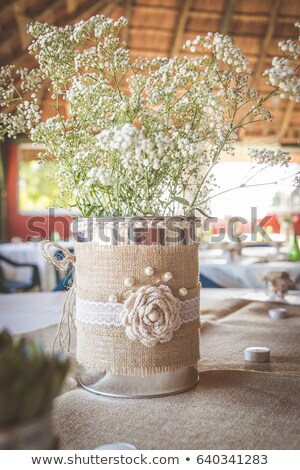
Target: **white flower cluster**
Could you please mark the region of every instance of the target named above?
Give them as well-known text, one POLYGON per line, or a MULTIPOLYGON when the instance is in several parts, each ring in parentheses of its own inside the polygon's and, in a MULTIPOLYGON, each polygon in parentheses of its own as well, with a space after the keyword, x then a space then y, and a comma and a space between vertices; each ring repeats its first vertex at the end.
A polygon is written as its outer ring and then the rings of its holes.
POLYGON ((17 70, 17 74, 20 76, 21 80, 20 89, 24 92, 35 90, 36 90, 40 87, 41 81, 41 74, 40 70, 36 69, 32 69, 30 70, 26 68, 22 68, 17 70))
POLYGON ((98 148, 101 152, 110 152, 117 151, 125 169, 132 169, 132 166, 137 167, 146 167, 155 170, 159 170, 162 163, 169 162, 174 146, 171 138, 159 132, 153 136, 153 141, 144 137, 143 132, 130 123, 127 123, 120 127, 116 127, 111 129, 102 131, 97 137, 98 140, 96 144, 98 148))
POLYGON ((194 41, 189 40, 185 43, 184 48, 189 50, 193 53, 200 51, 201 52, 206 49, 212 52, 218 61, 220 61, 227 65, 231 68, 235 68, 236 73, 241 73, 243 72, 250 73, 249 63, 246 57, 238 47, 234 45, 233 40, 228 36, 217 33, 209 33, 204 37, 198 35, 194 41))
POLYGON ((116 21, 110 18, 106 18, 106 17, 102 15, 98 18, 101 20, 96 23, 94 31, 96 37, 100 38, 102 37, 109 36, 113 37, 117 36, 120 30, 127 25, 127 21, 125 17, 121 17, 117 20, 116 21))
MULTIPOLYGON (((278 87, 281 98, 288 98, 297 102, 300 102, 300 86, 299 65, 297 62, 300 55, 300 35, 297 42, 290 40, 280 42, 279 47, 283 53, 283 57, 274 57, 272 61, 272 67, 264 72, 264 75, 268 77, 268 82, 274 87, 278 87)), ((300 24, 296 22, 295 26, 300 30, 300 24)))
POLYGON ((109 169, 105 167, 93 167, 87 174, 88 180, 87 180, 85 185, 90 186, 96 183, 97 185, 98 183, 102 186, 111 186, 112 184, 112 178, 109 169))
POLYGON ((41 79, 40 72, 37 70, 20 69, 16 71, 14 66, 8 66, 0 68, 0 107, 5 108, 11 106, 12 111, 0 112, 0 141, 6 137, 14 138, 21 133, 27 133, 37 125, 41 117, 41 112, 37 100, 35 91, 39 88, 41 79), (27 99, 25 93, 31 92, 27 99))
POLYGON ((34 38, 29 48, 29 52, 37 58, 43 78, 47 78, 51 80, 54 93, 63 93, 65 84, 70 80, 74 73, 74 45, 71 38, 73 30, 72 26, 59 27, 38 22, 29 26, 28 31, 34 38))
POLYGON ((273 117, 269 110, 265 108, 261 107, 256 107, 258 106, 253 105, 251 109, 251 116, 252 118, 256 118, 258 117, 260 121, 264 121, 264 120, 268 122, 272 122, 273 118, 273 117))
POLYGON ((0 106, 3 107, 9 105, 10 103, 13 99, 15 92, 14 84, 13 81, 12 77, 12 73, 14 69, 14 66, 5 66, 0 68, 0 106))
POLYGON ((284 151, 280 149, 273 150, 265 148, 249 148, 249 154, 252 160, 256 162, 256 163, 268 166, 273 166, 277 165, 282 166, 288 166, 289 162, 291 159, 289 152, 284 151))

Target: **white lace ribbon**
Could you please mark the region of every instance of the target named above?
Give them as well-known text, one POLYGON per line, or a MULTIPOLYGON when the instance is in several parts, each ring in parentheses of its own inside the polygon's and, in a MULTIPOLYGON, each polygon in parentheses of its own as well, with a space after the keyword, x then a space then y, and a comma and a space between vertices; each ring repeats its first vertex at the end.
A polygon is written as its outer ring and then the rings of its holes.
MULTIPOLYGON (((77 295, 76 302, 76 319, 81 322, 89 324, 113 326, 122 326, 122 317, 124 313, 124 309, 123 304, 107 302, 109 303, 90 301, 80 299, 77 295)), ((180 301, 180 315, 182 323, 187 323, 199 319, 199 297, 195 297, 184 301, 180 301)))

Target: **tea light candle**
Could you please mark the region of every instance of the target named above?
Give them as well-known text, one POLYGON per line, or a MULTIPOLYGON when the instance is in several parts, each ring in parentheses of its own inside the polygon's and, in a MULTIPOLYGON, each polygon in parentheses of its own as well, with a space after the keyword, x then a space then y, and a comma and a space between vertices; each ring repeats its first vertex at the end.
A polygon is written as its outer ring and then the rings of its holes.
POLYGON ((266 347, 249 347, 244 350, 244 360, 248 362, 253 362, 258 363, 269 362, 270 360, 270 349, 266 347))
POLYGON ((287 310, 284 308, 272 308, 274 309, 269 309, 268 314, 271 319, 276 320, 286 318, 287 314, 287 310))

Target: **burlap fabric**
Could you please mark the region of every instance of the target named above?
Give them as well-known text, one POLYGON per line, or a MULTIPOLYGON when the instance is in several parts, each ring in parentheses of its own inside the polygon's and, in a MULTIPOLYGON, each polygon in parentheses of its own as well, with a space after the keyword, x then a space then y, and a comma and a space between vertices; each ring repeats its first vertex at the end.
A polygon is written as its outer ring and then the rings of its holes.
MULTIPOLYGON (((76 294, 82 300, 98 302, 108 302, 110 295, 116 295, 119 303, 123 303, 132 290, 124 287, 124 278, 134 278, 134 291, 145 285, 156 285, 163 284, 162 275, 166 272, 171 272, 174 276, 167 284, 175 297, 179 297, 179 289, 185 287, 189 292, 183 299, 187 300, 199 296, 198 263, 198 245, 180 246, 148 246, 144 245, 122 246, 101 245, 93 242, 75 244, 76 260, 75 264, 76 294), (154 276, 145 275, 145 268, 150 266, 154 268, 154 276)), ((125 329, 121 327, 93 325, 77 320, 76 324, 77 332, 77 347, 76 356, 78 363, 86 367, 123 375, 151 375, 197 364, 199 357, 199 320, 181 326, 179 330, 175 331, 171 340, 167 342, 158 344, 152 348, 146 347, 138 341, 132 341, 126 336, 125 329)))
POLYGON ((64 394, 56 400, 54 408, 54 430, 59 436, 62 449, 92 449, 97 446, 112 442, 128 442, 141 449, 299 449, 300 443, 300 401, 299 396, 300 378, 295 376, 281 376, 270 373, 248 371, 200 371, 198 386, 189 392, 168 397, 132 400, 98 397, 79 388, 64 394))
POLYGON ((196 364, 199 357, 199 322, 195 321, 183 325, 179 330, 174 333, 173 337, 170 341, 163 343, 158 343, 155 347, 151 348, 146 347, 138 341, 133 341, 127 338, 124 328, 81 324, 77 323, 77 341, 76 356, 78 363, 82 364, 86 367, 98 370, 108 371, 122 375, 150 375, 163 372, 171 371, 181 367, 187 367, 196 364))
POLYGON ((76 294, 83 300, 107 302, 111 294, 125 293, 124 282, 125 277, 135 279, 134 288, 141 287, 159 279, 166 272, 172 272, 173 278, 167 284, 172 291, 174 296, 178 297, 178 290, 182 287, 188 288, 188 293, 184 300, 199 296, 198 261, 198 244, 183 246, 160 246, 134 245, 124 246, 102 245, 98 243, 89 242, 75 244, 76 261, 75 265, 76 279, 76 294), (147 266, 153 267, 155 272, 152 278, 143 273, 147 266))
MULTIPOLYGON (((108 398, 91 394, 79 388, 79 371, 75 364, 66 382, 62 395, 55 400, 53 424, 63 449, 91 449, 106 443, 120 441, 130 442, 140 449, 300 449, 300 350, 299 346, 300 328, 300 309, 296 306, 287 306, 288 314, 287 319, 275 321, 270 320, 267 313, 269 308, 275 308, 276 304, 234 299, 220 300, 207 299, 204 292, 201 302, 201 344, 200 381, 196 388, 186 393, 163 398, 133 400, 108 398), (271 351, 271 362, 267 364, 246 364, 243 359, 243 349, 253 345, 269 346, 271 351)), ((33 332, 29 336, 41 340, 50 351, 56 326, 33 332)), ((71 345, 75 352, 75 334, 71 345)))

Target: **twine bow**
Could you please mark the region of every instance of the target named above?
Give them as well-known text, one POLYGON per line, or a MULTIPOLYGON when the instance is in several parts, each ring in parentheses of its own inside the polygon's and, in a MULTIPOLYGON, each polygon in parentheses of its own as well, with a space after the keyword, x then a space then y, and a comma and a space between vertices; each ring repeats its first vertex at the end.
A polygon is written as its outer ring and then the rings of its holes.
POLYGON ((46 260, 50 263, 54 264, 58 269, 63 270, 68 269, 69 265, 74 263, 76 258, 69 250, 58 243, 47 240, 43 240, 40 245, 40 249, 41 253, 46 260), (51 251, 51 247, 61 251, 65 255, 63 259, 59 259, 55 256, 55 252, 51 251))
POLYGON ((69 250, 58 243, 47 240, 41 242, 40 249, 42 255, 48 263, 54 264, 59 270, 66 271, 71 265, 73 272, 73 281, 72 285, 68 291, 63 306, 62 313, 57 332, 53 342, 52 350, 54 350, 56 342, 58 341, 60 347, 63 351, 66 339, 68 346, 67 350, 70 351, 71 339, 71 328, 76 329, 74 318, 74 310, 76 297, 75 296, 75 290, 76 286, 74 264, 76 260, 76 256, 72 254, 69 250), (62 259, 58 259, 55 255, 54 247, 65 255, 62 259), (67 323, 67 331, 63 333, 63 324, 67 323))

